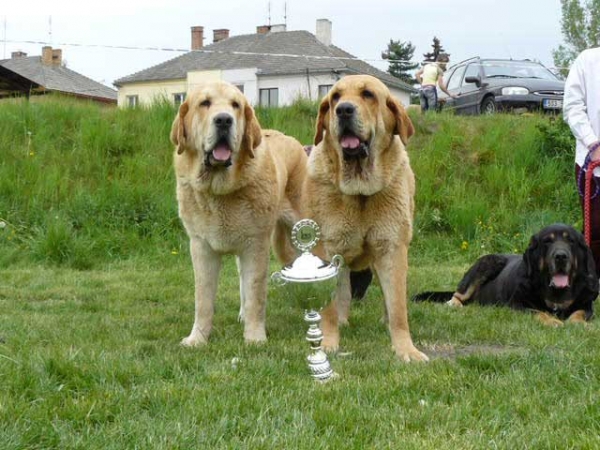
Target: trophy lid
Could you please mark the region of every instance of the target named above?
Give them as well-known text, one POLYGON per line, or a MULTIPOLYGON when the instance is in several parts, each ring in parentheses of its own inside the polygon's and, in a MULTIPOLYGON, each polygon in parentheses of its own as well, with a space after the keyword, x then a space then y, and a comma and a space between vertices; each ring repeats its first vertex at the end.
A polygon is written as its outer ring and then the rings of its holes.
POLYGON ((310 253, 305 252, 296 259, 292 264, 285 267, 279 272, 281 279, 286 282, 308 282, 323 281, 337 276, 341 262, 341 258, 337 255, 333 258, 332 263, 327 263, 320 258, 310 253))
POLYGON ((318 242, 320 237, 320 229, 316 222, 310 219, 303 219, 295 224, 292 230, 292 241, 295 247, 303 253, 291 264, 285 267, 280 271, 273 274, 273 278, 284 283, 289 282, 294 282, 298 283, 307 282, 323 281, 337 276, 340 267, 343 263, 343 258, 339 255, 335 255, 330 263, 324 261, 310 252, 318 242))

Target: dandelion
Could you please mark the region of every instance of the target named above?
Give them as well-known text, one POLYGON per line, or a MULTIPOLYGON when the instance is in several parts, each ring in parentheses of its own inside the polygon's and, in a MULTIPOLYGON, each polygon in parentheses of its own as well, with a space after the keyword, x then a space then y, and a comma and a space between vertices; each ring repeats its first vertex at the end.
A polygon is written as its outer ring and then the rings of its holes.
POLYGON ((180 253, 176 250, 172 250, 171 253, 173 255, 177 255, 180 253))
POLYGON ((0 221, 0 229, 2 229, 6 228, 7 225, 6 222, 2 221, 0 221))
POLYGON ((35 154, 32 150, 31 152, 30 150, 29 155, 31 157, 35 156, 35 154))
POLYGON ((463 250, 464 251, 468 249, 469 245, 468 241, 462 241, 461 246, 461 250, 463 250))

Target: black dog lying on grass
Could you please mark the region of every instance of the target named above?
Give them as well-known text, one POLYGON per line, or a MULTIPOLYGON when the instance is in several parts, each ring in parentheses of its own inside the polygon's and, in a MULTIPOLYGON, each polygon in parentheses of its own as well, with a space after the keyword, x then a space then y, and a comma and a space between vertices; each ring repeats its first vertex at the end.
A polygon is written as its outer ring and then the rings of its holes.
POLYGON ((530 244, 523 255, 509 254, 492 254, 481 257, 467 272, 459 284, 456 292, 422 292, 412 298, 416 301, 430 300, 460 307, 468 301, 474 301, 483 305, 505 305, 516 309, 534 311, 542 322, 551 325, 562 325, 564 320, 572 322, 585 322, 593 317, 593 303, 599 292, 599 282, 593 256, 582 235, 572 227, 562 224, 553 224, 543 229, 531 238, 530 244))

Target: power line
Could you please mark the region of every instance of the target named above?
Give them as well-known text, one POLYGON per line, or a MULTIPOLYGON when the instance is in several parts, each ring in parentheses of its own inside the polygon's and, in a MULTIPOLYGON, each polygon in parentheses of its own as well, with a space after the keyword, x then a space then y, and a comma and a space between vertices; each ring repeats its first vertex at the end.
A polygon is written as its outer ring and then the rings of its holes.
MULTIPOLYGON (((164 52, 187 53, 194 52, 198 53, 231 55, 250 56, 267 56, 324 60, 354 61, 375 62, 401 63, 414 64, 422 64, 429 61, 423 61, 396 59, 370 58, 361 58, 353 56, 313 55, 278 53, 271 53, 222 50, 196 49, 180 48, 158 47, 149 47, 118 45, 98 44, 72 43, 64 42, 53 44, 59 47, 67 47, 96 48, 118 50, 147 51, 159 51, 164 52)), ((10 40, 5 38, 3 40, 4 46, 6 43, 21 44, 44 45, 54 45, 50 42, 45 41, 23 40, 10 40)), ((553 69, 558 70, 565 69, 569 69, 569 67, 548 67, 548 69, 553 69)))

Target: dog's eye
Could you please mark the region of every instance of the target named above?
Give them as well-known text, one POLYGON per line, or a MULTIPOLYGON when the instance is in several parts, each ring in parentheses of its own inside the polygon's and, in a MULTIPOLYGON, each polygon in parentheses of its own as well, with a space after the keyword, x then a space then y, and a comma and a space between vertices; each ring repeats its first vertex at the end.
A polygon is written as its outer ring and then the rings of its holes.
POLYGON ((211 106, 211 104, 210 100, 207 99, 203 101, 200 104, 200 106, 204 107, 208 107, 207 108, 211 106))
POLYGON ((235 109, 239 109, 240 108, 240 104, 236 101, 233 101, 232 103, 232 107, 235 109))
POLYGON ((332 94, 331 100, 335 102, 335 101, 339 100, 340 96, 340 94, 336 92, 337 93, 332 94))
POLYGON ((366 90, 363 90, 361 94, 363 98, 367 99, 371 99, 374 98, 374 94, 370 91, 365 89, 366 90))

